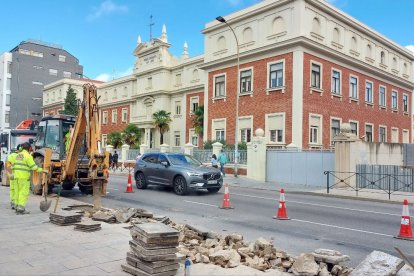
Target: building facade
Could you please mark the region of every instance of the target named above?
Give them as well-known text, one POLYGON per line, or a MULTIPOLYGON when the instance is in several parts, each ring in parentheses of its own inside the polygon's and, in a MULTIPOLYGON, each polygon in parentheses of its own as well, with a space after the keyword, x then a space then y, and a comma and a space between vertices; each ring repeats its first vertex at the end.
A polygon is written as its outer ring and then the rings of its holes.
POLYGON ((0 131, 9 128, 10 124, 10 113, 11 91, 11 71, 12 57, 11 53, 5 53, 0 56, 0 131))
POLYGON ((23 120, 28 119, 39 119, 42 114, 42 96, 44 85, 63 78, 79 79, 83 72, 83 68, 79 63, 78 59, 73 56, 61 47, 61 46, 33 40, 28 40, 22 42, 10 51, 10 53, 6 53, 2 56, 12 56, 7 61, 7 73, 0 76, 0 78, 6 80, 6 90, 2 90, 2 96, 6 100, 1 102, 0 123, 0 127, 4 128, 13 128, 23 120))
POLYGON ((160 148, 160 133, 153 123, 152 115, 159 110, 170 112, 172 120, 169 131, 164 135, 164 142, 174 148, 182 148, 187 142, 202 148, 203 141, 225 140, 229 144, 235 144, 236 130, 239 142, 250 142, 255 129, 262 128, 265 132, 267 146, 284 148, 288 145, 301 148, 331 148, 334 135, 339 133, 341 123, 349 123, 352 130, 359 138, 374 142, 408 143, 413 140, 412 129, 412 115, 413 67, 414 55, 410 52, 323 0, 264 0, 257 4, 224 17, 233 29, 238 40, 237 45, 233 33, 226 24, 215 21, 207 23, 203 31, 205 39, 205 54, 189 58, 187 43, 180 58, 171 55, 165 25, 160 37, 144 43, 139 37, 133 54, 135 58, 133 74, 97 86, 100 100, 103 141, 110 132, 123 130, 129 122, 144 130, 143 142, 152 148, 160 148), (202 139, 195 131, 192 120, 194 111, 200 106, 204 106, 204 129, 202 139))
MULTIPOLYGON (((152 148, 160 148, 160 134, 153 122, 153 113, 162 110, 170 113, 172 121, 168 132, 164 134, 164 143, 168 144, 175 149, 181 149, 185 144, 190 142, 196 145, 202 145, 202 137, 196 133, 192 125, 192 114, 204 101, 204 71, 198 68, 203 64, 203 56, 189 58, 188 47, 185 42, 182 55, 179 59, 169 52, 170 45, 167 38, 166 26, 163 26, 161 36, 148 42, 142 42, 139 37, 133 54, 135 58, 133 74, 104 83, 97 83, 99 102, 99 110, 102 136, 101 141, 105 147, 108 134, 115 131, 122 132, 129 123, 133 123, 143 130, 142 142, 152 148)), ((43 95, 43 114, 54 114, 63 109, 64 101, 69 84, 76 91, 78 98, 82 98, 82 85, 86 82, 94 82, 90 80, 77 80, 63 79, 46 86, 43 95)))
POLYGON ((292 144, 300 148, 329 148, 335 135, 339 133, 341 123, 350 123, 353 132, 359 137, 371 142, 411 142, 411 110, 413 83, 413 55, 406 49, 398 45, 322 0, 281 0, 277 1, 265 0, 244 10, 225 16, 226 21, 234 30, 239 42, 240 69, 237 73, 237 45, 233 34, 227 25, 216 21, 208 23, 203 31, 205 38, 205 51, 203 68, 208 76, 204 106, 206 110, 205 134, 204 139, 224 139, 233 145, 235 141, 236 118, 238 117, 239 142, 249 142, 254 129, 264 128, 268 146, 283 147, 292 144), (236 116, 236 98, 239 94, 239 112, 236 116))

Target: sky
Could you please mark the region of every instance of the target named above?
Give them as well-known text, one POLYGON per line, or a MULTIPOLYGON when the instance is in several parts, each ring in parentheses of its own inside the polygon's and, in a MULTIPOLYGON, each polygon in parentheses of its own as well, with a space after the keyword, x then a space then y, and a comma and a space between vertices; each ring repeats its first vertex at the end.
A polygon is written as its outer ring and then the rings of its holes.
MULTIPOLYGON (((9 51, 21 42, 29 38, 62 45, 64 49, 76 57, 84 67, 84 75, 89 78, 107 81, 130 74, 134 63, 133 51, 136 47, 137 37, 141 36, 143 42, 149 41, 150 35, 150 16, 152 16, 152 36, 157 37, 161 36, 162 24, 166 25, 168 41, 172 45, 170 50, 175 56, 180 57, 183 51, 184 41, 188 43, 188 51, 191 57, 202 54, 204 50, 204 39, 201 31, 207 23, 213 21, 218 15, 225 16, 259 2, 263 0, 72 0, 68 1, 60 0, 26 0, 14 1, 0 0, 2 23, 2 28, 0 32, 0 53, 9 51)), ((326 0, 336 7, 400 45, 409 48, 414 52, 414 35, 413 31, 414 19, 412 12, 414 8, 414 0, 326 0)))

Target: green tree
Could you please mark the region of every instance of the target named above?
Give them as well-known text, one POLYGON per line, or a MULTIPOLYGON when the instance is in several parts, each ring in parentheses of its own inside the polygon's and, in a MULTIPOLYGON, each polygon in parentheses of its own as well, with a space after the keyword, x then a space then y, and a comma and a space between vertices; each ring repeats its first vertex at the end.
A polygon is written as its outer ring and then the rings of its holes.
POLYGON ((64 103, 64 110, 63 110, 60 112, 61 114, 77 116, 78 112, 78 101, 76 97, 76 94, 73 88, 69 85, 64 103))
POLYGON ((140 141, 141 137, 141 129, 139 129, 136 125, 132 124, 130 124, 123 130, 122 135, 122 141, 124 144, 128 144, 131 148, 135 149, 139 148, 140 141))
POLYGON ((111 145, 115 148, 120 148, 118 147, 122 146, 122 136, 120 132, 116 132, 116 131, 108 134, 107 139, 107 144, 111 145))
POLYGON ((164 110, 161 110, 156 112, 152 114, 153 122, 154 126, 158 128, 160 133, 160 144, 163 144, 163 134, 169 131, 169 125, 172 121, 171 117, 171 113, 164 110))
POLYGON ((192 116, 191 121, 192 119, 192 125, 194 128, 195 133, 199 136, 201 136, 203 135, 203 131, 204 113, 204 106, 200 106, 193 112, 192 116))

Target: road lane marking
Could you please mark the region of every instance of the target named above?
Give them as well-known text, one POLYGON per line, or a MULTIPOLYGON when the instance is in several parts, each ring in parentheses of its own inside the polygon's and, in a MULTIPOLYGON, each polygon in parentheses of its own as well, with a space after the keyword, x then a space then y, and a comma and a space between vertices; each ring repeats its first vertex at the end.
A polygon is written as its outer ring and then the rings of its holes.
MULTIPOLYGON (((294 203, 306 205, 321 207, 333 208, 338 209, 346 210, 351 211, 355 211, 369 213, 384 215, 397 216, 401 216, 401 214, 395 214, 380 212, 372 211, 357 209, 342 207, 327 205, 321 204, 309 203, 297 201, 286 200, 287 203, 294 203)), ((236 193, 232 193, 232 195, 236 195, 241 196, 268 200, 277 201, 277 199, 250 195, 240 194, 236 193)))
POLYGON ((192 201, 184 200, 184 202, 186 202, 196 204, 208 206, 215 207, 216 207, 217 209, 218 205, 215 205, 204 203, 192 201))
POLYGON ((326 224, 314 222, 303 220, 296 219, 292 219, 290 220, 295 221, 302 222, 312 224, 324 226, 341 229, 348 230, 352 231, 365 233, 370 234, 381 235, 379 236, 393 237, 393 235, 386 234, 373 232, 369 231, 362 230, 350 228, 333 225, 326 224))
POLYGON ((120 189, 112 188, 107 188, 107 190, 114 190, 118 191, 120 189))

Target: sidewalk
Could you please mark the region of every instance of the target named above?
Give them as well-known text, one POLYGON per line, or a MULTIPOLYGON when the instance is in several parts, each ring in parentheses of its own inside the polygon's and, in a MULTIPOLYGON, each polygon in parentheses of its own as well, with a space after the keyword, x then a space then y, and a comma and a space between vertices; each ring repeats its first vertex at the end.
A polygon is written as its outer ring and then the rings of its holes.
MULTIPOLYGON (((49 222, 49 212, 53 211, 55 199, 49 198, 53 201, 51 208, 46 213, 40 212, 39 205, 43 198, 39 196, 30 196, 27 208, 31 213, 27 215, 16 215, 14 211, 10 209, 9 198, 9 187, 0 186, 0 275, 122 275, 131 275, 122 271, 121 264, 125 262, 126 254, 129 250, 129 242, 131 238, 129 230, 125 229, 129 224, 109 224, 102 222, 100 231, 89 233, 75 231, 73 226, 58 226, 49 222)), ((273 271, 262 272, 245 266, 239 266, 233 269, 226 269, 210 264, 196 264, 191 267, 191 276, 224 275, 280 275, 273 271)), ((60 197, 58 209, 71 205, 84 203, 78 201, 60 197)), ((184 275, 183 263, 176 275, 184 275)), ((81 221, 88 221, 86 217, 81 221)))
POLYGON ((227 175, 223 180, 231 186, 245 188, 275 191, 279 191, 283 188, 286 193, 293 193, 321 195, 325 196, 363 200, 369 200, 383 202, 403 204, 404 198, 408 200, 410 204, 414 204, 414 193, 408 192, 401 192, 399 191, 391 193, 390 200, 388 193, 382 190, 370 189, 364 189, 357 192, 353 189, 349 187, 343 188, 330 188, 328 195, 326 187, 318 186, 309 186, 293 184, 281 185, 275 182, 265 182, 253 180, 243 176, 235 177, 231 175, 227 175))

